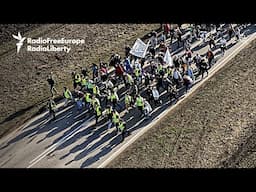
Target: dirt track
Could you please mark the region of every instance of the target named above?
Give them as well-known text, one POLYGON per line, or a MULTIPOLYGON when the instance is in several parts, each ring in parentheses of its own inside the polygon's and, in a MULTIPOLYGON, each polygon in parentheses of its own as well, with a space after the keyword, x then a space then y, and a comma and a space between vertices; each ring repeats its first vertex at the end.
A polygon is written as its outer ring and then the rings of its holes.
POLYGON ((107 62, 111 54, 112 49, 124 56, 124 47, 127 42, 130 46, 137 37, 142 37, 153 29, 157 29, 161 25, 155 24, 76 24, 64 25, 58 24, 36 25, 28 25, 22 24, 20 25, 0 25, 0 66, 1 70, 0 75, 0 96, 4 99, 1 99, 0 104, 1 111, 0 116, 0 136, 10 130, 22 124, 40 109, 45 103, 45 101, 50 95, 46 78, 52 70, 56 76, 57 86, 58 91, 62 94, 62 89, 65 84, 71 87, 71 72, 75 70, 80 71, 80 66, 90 66, 92 62, 98 63, 100 57, 104 62, 107 62), (73 47, 69 54, 63 53, 45 53, 27 52, 23 48, 18 56, 16 53, 16 42, 11 36, 11 34, 16 34, 19 30, 23 36, 36 38, 41 37, 61 38, 64 37, 67 39, 85 39, 85 45, 73 47))
POLYGON ((228 167, 256 167, 255 145, 256 133, 255 129, 256 123, 256 90, 255 86, 256 78, 256 68, 255 64, 256 60, 256 40, 243 50, 212 78, 199 89, 191 98, 171 112, 162 120, 160 124, 154 127, 131 146, 107 167, 149 167, 160 168, 164 167, 187 168, 205 168, 228 167))

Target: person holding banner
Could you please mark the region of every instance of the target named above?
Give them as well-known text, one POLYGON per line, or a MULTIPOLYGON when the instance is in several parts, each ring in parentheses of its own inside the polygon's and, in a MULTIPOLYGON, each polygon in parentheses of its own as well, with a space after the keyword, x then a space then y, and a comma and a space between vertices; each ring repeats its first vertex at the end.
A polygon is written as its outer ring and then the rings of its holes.
POLYGON ((142 40, 138 39, 137 39, 134 44, 131 50, 130 49, 130 54, 137 57, 141 58, 145 58, 147 49, 148 49, 150 41, 149 40, 147 44, 145 44, 142 40))

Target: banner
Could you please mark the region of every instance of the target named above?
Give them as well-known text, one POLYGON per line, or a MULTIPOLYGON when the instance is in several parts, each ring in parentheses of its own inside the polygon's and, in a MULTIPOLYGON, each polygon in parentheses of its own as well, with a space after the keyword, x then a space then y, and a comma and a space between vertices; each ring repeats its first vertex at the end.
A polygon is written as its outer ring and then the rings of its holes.
POLYGON ((143 58, 145 57, 147 49, 148 49, 149 43, 148 41, 148 44, 146 44, 141 40, 139 39, 138 38, 130 51, 130 55, 131 54, 138 57, 143 58))
POLYGON ((173 66, 173 60, 170 53, 168 48, 167 48, 164 58, 164 62, 169 65, 172 66, 173 66))

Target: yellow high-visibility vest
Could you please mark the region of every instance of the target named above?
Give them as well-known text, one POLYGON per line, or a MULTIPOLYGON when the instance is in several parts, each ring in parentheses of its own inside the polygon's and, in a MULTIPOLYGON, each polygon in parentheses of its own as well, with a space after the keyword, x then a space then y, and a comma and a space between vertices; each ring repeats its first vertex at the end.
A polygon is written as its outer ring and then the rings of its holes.
POLYGON ((125 98, 125 104, 130 104, 131 100, 132 99, 130 95, 126 95, 125 98))
POLYGON ((79 74, 76 74, 75 77, 75 82, 77 83, 81 82, 81 78, 79 74))
POLYGON ((133 83, 133 79, 131 75, 127 74, 127 79, 129 84, 132 84, 133 83))
POLYGON ((158 65, 157 71, 160 72, 163 70, 163 66, 162 65, 158 65))
POLYGON ((94 109, 96 105, 100 105, 100 103, 98 99, 96 98, 95 98, 91 100, 91 102, 93 106, 94 109))
POLYGON ((89 103, 91 102, 90 93, 86 93, 85 96, 85 100, 88 104, 89 103))
POLYGON ((116 111, 114 114, 113 112, 112 120, 114 123, 118 123, 119 121, 119 115, 116 111))
POLYGON ((106 111, 107 115, 111 114, 113 110, 112 108, 107 108, 106 111))
POLYGON ((119 123, 119 126, 118 127, 120 131, 123 131, 125 128, 124 122, 119 123))
POLYGON ((115 93, 110 96, 111 102, 115 99, 117 99, 117 97, 115 93))
POLYGON ((87 85, 87 81, 84 77, 81 81, 81 85, 84 86, 86 86, 87 85))
POLYGON ((135 68, 135 75, 137 78, 140 74, 140 69, 139 68, 135 68))
POLYGON ((101 115, 101 108, 98 104, 96 107, 96 115, 99 116, 101 115))
POLYGON ((143 98, 140 96, 141 97, 137 97, 136 101, 136 105, 139 106, 143 106, 143 98))
POLYGON ((65 92, 64 90, 64 96, 66 99, 70 99, 71 97, 71 93, 67 88, 65 92))
POLYGON ((98 86, 94 85, 93 88, 93 94, 95 95, 99 94, 99 91, 98 86))

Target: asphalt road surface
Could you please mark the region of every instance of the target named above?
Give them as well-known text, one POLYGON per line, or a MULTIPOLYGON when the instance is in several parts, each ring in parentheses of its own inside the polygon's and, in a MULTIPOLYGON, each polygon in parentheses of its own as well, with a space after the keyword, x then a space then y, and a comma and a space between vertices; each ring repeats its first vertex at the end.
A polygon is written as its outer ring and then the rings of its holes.
MULTIPOLYGON (((79 112, 74 105, 70 105, 64 109, 62 101, 58 106, 57 119, 49 123, 47 111, 35 117, 25 124, 13 132, 7 135, 0 140, 0 168, 90 168, 105 167, 108 163, 154 124, 164 115, 176 105, 184 100, 199 86, 207 80, 207 78, 202 79, 199 75, 196 81, 195 85, 191 88, 189 92, 185 94, 183 90, 180 90, 180 99, 177 104, 176 101, 170 101, 166 93, 162 91, 161 98, 164 104, 156 106, 152 105, 153 110, 152 115, 149 119, 141 118, 139 112, 136 108, 132 109, 128 114, 124 114, 124 111, 121 112, 121 116, 127 123, 127 128, 131 133, 121 144, 121 134, 115 135, 115 128, 107 129, 107 121, 101 120, 99 125, 95 127, 95 117, 87 113, 87 111, 79 112)), ((215 65, 210 69, 209 74, 213 74, 234 56, 252 40, 255 38, 256 25, 252 25, 244 32, 247 36, 235 44, 235 38, 232 38, 227 44, 228 49, 223 57, 220 54, 219 48, 214 50, 216 61, 215 65)), ((192 50, 202 55, 206 53, 209 47, 208 44, 204 44, 199 41, 192 43, 192 50)), ((175 54, 182 54, 182 50, 174 48, 176 50, 175 54)), ((120 106, 124 105, 123 98, 120 106)), ((141 96, 146 96, 144 92, 141 96)), ((119 96, 122 98, 124 93, 119 96)))

